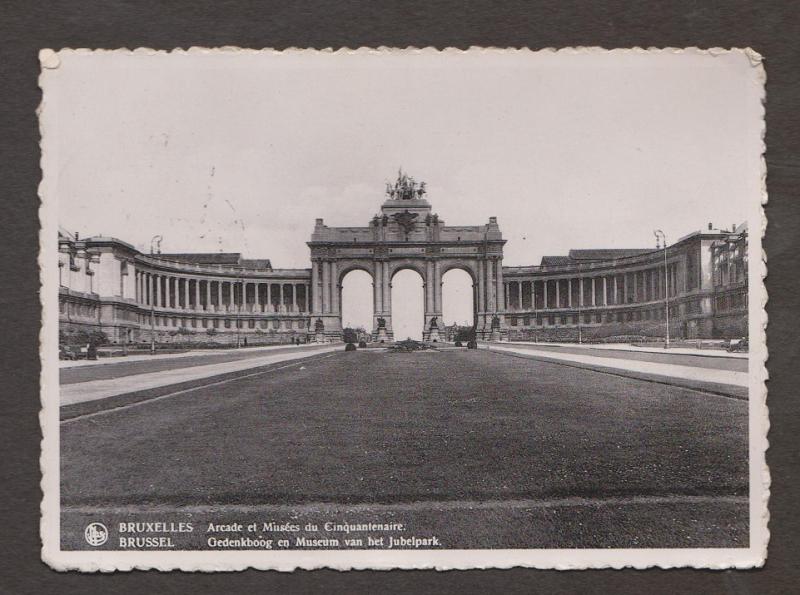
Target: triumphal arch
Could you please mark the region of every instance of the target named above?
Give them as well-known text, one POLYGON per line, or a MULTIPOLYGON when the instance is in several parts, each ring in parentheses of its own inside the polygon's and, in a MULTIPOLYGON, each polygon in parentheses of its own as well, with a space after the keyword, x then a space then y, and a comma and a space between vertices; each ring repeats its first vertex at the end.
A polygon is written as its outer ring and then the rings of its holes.
POLYGON ((445 273, 453 268, 465 270, 472 277, 474 322, 477 339, 498 340, 505 336, 502 257, 505 243, 495 217, 490 217, 487 224, 476 226, 448 226, 434 213, 426 197, 425 182, 419 183, 401 171, 395 183, 386 186, 386 199, 379 212, 363 227, 328 227, 318 218, 309 245, 311 251, 312 271, 312 306, 311 329, 318 339, 338 340, 342 333, 341 295, 343 278, 352 270, 359 269, 367 272, 373 280, 373 340, 393 341, 391 293, 392 279, 397 272, 406 269, 417 271, 423 279, 424 291, 423 341, 438 341, 442 325, 442 279, 445 273))

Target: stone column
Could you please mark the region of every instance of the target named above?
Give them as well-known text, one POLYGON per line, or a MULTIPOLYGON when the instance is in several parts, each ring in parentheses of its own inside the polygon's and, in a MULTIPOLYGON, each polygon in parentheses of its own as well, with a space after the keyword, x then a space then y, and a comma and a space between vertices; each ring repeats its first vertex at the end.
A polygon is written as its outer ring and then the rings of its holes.
POLYGON ((614 305, 618 305, 619 304, 618 297, 618 275, 614 273, 613 278, 613 299, 614 305))
POLYGON ((568 294, 567 307, 570 308, 572 307, 572 281, 571 279, 572 278, 568 279, 568 294))
POLYGON ((297 312, 297 284, 294 283, 291 285, 292 289, 292 310, 293 312, 297 312))
POLYGON ((607 296, 608 296, 607 287, 607 278, 605 275, 603 278, 602 276, 603 282, 603 305, 606 306, 608 305, 608 301, 607 296))
POLYGON ((628 303, 628 275, 627 273, 623 273, 623 303, 628 303))
POLYGON ((637 270, 632 274, 633 280, 633 302, 635 303, 639 301, 638 288, 638 278, 639 274, 637 270))
POLYGON ((558 310, 561 306, 560 297, 560 279, 556 279, 555 282, 555 306, 558 310))
POLYGON ((495 293, 493 289, 493 280, 494 276, 493 272, 493 262, 491 258, 486 259, 486 278, 487 300, 487 311, 492 313, 496 311, 495 302, 495 293))
POLYGON ((595 277, 591 277, 591 299, 592 297, 591 303, 592 307, 597 305, 596 294, 596 284, 595 277))
POLYGON ((206 297, 206 303, 205 310, 210 312, 211 308, 211 283, 210 279, 205 281, 206 297))
MULTIPOLYGON (((313 300, 311 306, 312 313, 319 313, 320 311, 319 295, 320 295, 318 278, 319 280, 319 265, 317 260, 312 260, 312 264, 311 283, 313 300)), ((271 302, 269 290, 270 285, 268 282, 267 287, 267 305, 270 310, 271 308, 271 302)), ((313 328, 313 322, 312 324, 312 330, 313 328)))
POLYGON ((218 279, 217 284, 217 307, 216 311, 222 311, 223 299, 222 281, 218 279))
POLYGON ((518 298, 518 307, 519 311, 524 309, 523 304, 523 281, 518 281, 518 286, 517 290, 518 298))
POLYGON ((500 311, 504 310, 505 299, 502 267, 502 262, 500 258, 495 260, 496 290, 497 293, 496 298, 496 310, 500 311))
POLYGON ((391 315, 391 279, 389 269, 389 261, 383 261, 383 273, 382 277, 383 281, 384 310, 387 315, 391 315))
POLYGON ((435 310, 434 301, 433 288, 435 281, 434 282, 433 261, 429 260, 426 263, 426 273, 424 282, 425 290, 425 314, 430 314, 435 310))
POLYGON ((486 312, 485 289, 485 281, 484 277, 485 261, 481 258, 478 262, 478 305, 477 307, 479 314, 486 312))
MULTIPOLYGON (((233 281, 229 281, 229 311, 235 311, 235 298, 234 283, 233 281)), ((188 297, 188 291, 187 293, 187 299, 188 297)))
POLYGON ((382 262, 378 261, 374 261, 373 288, 373 311, 376 318, 382 315, 383 311, 383 299, 382 290, 383 286, 382 277, 382 262))
POLYGON ((332 313, 337 314, 339 313, 339 301, 340 293, 338 275, 338 263, 335 261, 331 261, 331 298, 332 296, 331 305, 331 309, 332 313))
MULTIPOLYGON (((322 313, 329 313, 331 301, 330 292, 330 263, 327 261, 323 261, 323 279, 322 283, 323 287, 322 304, 322 313)), ((281 300, 282 302, 282 295, 281 300)))
POLYGON ((201 309, 200 306, 200 281, 199 279, 195 279, 195 310, 198 311, 201 309))
POLYGON ((543 285, 543 309, 547 309, 549 308, 548 297, 548 279, 547 281, 546 279, 542 281, 543 285))
POLYGON ((163 279, 163 275, 157 275, 156 278, 156 303, 155 301, 156 306, 160 308, 163 307, 163 302, 162 304, 163 296, 162 285, 163 279))
POLYGON ((443 284, 441 269, 441 262, 437 260, 434 263, 434 277, 435 281, 434 288, 434 309, 437 315, 441 318, 442 310, 442 282, 443 284))

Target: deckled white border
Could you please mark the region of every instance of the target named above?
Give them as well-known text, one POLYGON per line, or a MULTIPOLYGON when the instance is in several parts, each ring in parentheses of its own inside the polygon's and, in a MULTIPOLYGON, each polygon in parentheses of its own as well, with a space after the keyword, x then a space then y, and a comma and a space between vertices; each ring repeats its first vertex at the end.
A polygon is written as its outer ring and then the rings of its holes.
POLYGON ((534 51, 527 48, 414 48, 381 48, 256 50, 231 47, 175 49, 170 51, 139 48, 134 50, 44 49, 39 54, 41 73, 38 81, 44 95, 37 112, 40 123, 42 180, 39 187, 40 246, 39 259, 41 289, 42 327, 40 334, 42 451, 40 459, 43 497, 40 531, 43 561, 56 570, 104 571, 146 569, 197 571, 237 571, 249 568, 288 571, 299 569, 457 569, 525 567, 547 569, 686 567, 719 569, 759 567, 766 561, 768 534, 770 473, 766 464, 767 434, 769 426, 767 404, 766 289, 763 282, 767 272, 762 243, 767 223, 763 207, 767 203, 764 106, 766 77, 762 56, 752 49, 640 48, 607 50, 599 47, 551 48, 534 51), (751 226, 749 238, 749 333, 751 337, 749 403, 750 525, 750 547, 725 549, 583 549, 376 551, 177 551, 164 552, 60 551, 59 458, 58 295, 57 249, 58 199, 51 190, 57 187, 58 171, 46 165, 48 160, 58 161, 54 145, 47 140, 56 136, 57 121, 48 105, 47 71, 60 68, 60 53, 158 54, 206 54, 219 52, 253 54, 319 53, 382 54, 387 52, 462 54, 467 52, 560 53, 693 53, 717 55, 735 52, 744 54, 756 70, 755 83, 760 85, 761 109, 761 190, 760 227, 751 226))

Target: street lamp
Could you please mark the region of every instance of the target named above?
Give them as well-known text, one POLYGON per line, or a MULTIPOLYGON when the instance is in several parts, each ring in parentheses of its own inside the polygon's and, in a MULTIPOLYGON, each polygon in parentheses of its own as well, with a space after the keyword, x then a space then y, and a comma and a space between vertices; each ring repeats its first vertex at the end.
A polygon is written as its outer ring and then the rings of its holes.
POLYGON ((578 343, 582 345, 582 306, 583 286, 584 282, 582 276, 582 271, 581 264, 579 261, 578 266, 578 280, 579 284, 578 301, 578 315, 577 313, 578 321, 578 343))
POLYGON ((665 349, 669 348, 670 335, 669 326, 669 288, 667 268, 667 248, 666 235, 662 230, 658 229, 653 231, 657 241, 657 250, 659 247, 659 241, 663 243, 664 261, 664 269, 665 309, 665 335, 666 339, 665 344, 665 349))
MULTIPOLYGON (((155 294, 151 290, 150 301, 150 314, 151 332, 150 351, 151 355, 155 355, 155 294)), ((160 246, 163 239, 163 235, 156 235, 151 238, 150 247, 150 251, 151 257, 154 253, 154 246, 156 246, 157 252, 160 255, 160 246)))
POLYGON ((240 271, 239 280, 240 294, 238 302, 236 304, 236 344, 237 350, 241 345, 241 335, 240 337, 241 330, 241 326, 242 322, 241 317, 242 306, 245 299, 245 290, 244 285, 243 278, 240 271))

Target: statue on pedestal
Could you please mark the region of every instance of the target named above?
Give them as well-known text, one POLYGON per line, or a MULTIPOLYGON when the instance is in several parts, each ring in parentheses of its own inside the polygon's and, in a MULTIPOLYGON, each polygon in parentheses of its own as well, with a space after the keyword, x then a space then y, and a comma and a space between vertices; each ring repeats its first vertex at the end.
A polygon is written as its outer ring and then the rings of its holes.
POLYGON ((426 192, 426 186, 425 182, 417 183, 414 178, 407 175, 400 168, 396 182, 393 185, 387 182, 386 185, 386 194, 393 200, 405 200, 422 199, 426 192))

